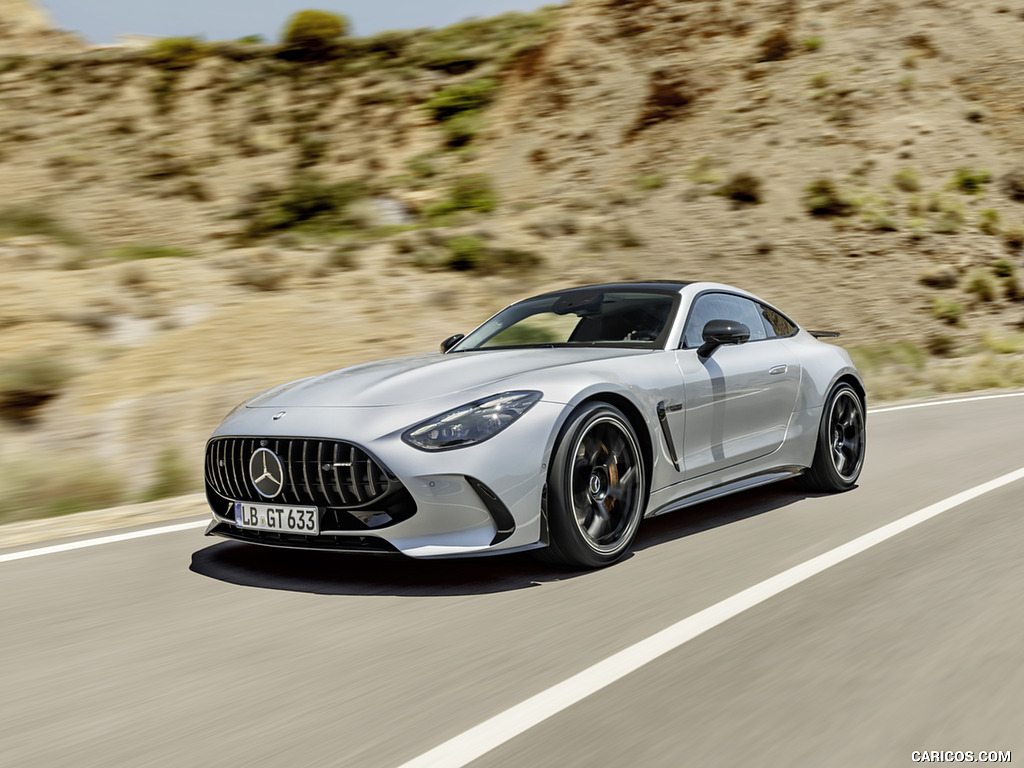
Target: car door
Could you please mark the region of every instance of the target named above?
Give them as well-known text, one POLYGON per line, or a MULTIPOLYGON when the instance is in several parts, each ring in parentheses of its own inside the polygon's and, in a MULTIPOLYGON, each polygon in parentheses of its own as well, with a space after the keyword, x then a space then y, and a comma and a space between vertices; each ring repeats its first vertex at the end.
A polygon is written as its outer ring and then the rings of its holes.
POLYGON ((691 309, 684 331, 681 349, 676 350, 676 361, 684 382, 686 395, 683 410, 682 462, 688 479, 757 459, 776 450, 783 442, 797 397, 801 375, 799 358, 795 351, 768 319, 776 320, 777 312, 746 297, 722 292, 708 292, 697 297, 691 309), (704 359, 696 351, 703 342, 702 331, 709 320, 726 320, 742 323, 751 330, 750 340, 743 344, 720 346, 704 359))

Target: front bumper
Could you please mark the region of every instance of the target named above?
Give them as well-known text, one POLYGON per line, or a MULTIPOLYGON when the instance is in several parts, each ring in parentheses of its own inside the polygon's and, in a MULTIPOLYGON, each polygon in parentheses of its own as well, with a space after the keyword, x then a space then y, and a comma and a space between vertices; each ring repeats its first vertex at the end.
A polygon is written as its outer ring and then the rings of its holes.
MULTIPOLYGON (((565 406, 541 401, 507 430, 480 444, 432 454, 409 446, 400 437, 402 428, 374 438, 367 434, 365 409, 290 409, 286 425, 272 419, 266 409, 245 409, 227 420, 215 433, 207 447, 207 496, 214 516, 206 534, 271 546, 306 549, 369 552, 395 552, 417 558, 461 557, 536 548, 547 544, 543 505, 547 470, 556 425, 562 417, 565 406), (333 508, 320 499, 320 536, 246 530, 234 525, 233 501, 267 501, 259 498, 233 498, 251 492, 251 483, 240 480, 226 485, 211 468, 216 446, 226 438, 237 441, 242 454, 265 442, 273 448, 291 440, 328 443, 343 441, 369 456, 390 478, 391 491, 366 504, 333 508)), ((320 488, 311 459, 299 484, 320 488)), ((291 472, 302 473, 301 462, 284 460, 291 472)), ((303 499, 294 496, 281 502, 304 503, 303 499)), ((404 428, 415 420, 398 417, 404 428)), ((340 501, 328 492, 326 502, 340 501)))

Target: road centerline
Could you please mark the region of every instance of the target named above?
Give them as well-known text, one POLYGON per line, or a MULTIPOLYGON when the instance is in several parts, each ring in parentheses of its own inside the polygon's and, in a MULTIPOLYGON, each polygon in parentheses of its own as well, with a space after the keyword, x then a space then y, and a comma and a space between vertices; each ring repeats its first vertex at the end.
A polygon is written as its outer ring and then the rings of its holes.
POLYGON ((867 533, 750 587, 676 623, 504 711, 403 764, 399 768, 461 768, 526 731, 715 627, 822 572, 943 513, 1009 484, 1024 479, 1024 467, 1016 470, 932 504, 867 533))

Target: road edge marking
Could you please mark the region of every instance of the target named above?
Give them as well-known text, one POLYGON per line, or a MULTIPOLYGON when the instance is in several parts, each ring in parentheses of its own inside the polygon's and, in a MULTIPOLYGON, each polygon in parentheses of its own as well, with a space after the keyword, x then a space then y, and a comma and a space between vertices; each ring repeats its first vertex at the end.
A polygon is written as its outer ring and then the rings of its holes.
POLYGON ((867 410, 868 415, 899 411, 920 408, 988 400, 1020 397, 1024 397, 1024 392, 1015 392, 1011 393, 1007 393, 960 398, 914 403, 889 407, 885 407, 867 410))
POLYGON ((8 562, 107 544, 137 539, 168 533, 178 532, 208 526, 209 518, 203 520, 164 526, 131 532, 36 548, 5 554, 0 554, 0 563, 8 562))
POLYGON ((398 768, 460 768, 573 705, 726 621, 810 578, 947 511, 1018 480, 1024 480, 1024 467, 991 480, 907 515, 765 580, 680 621, 539 693, 403 764, 398 768))

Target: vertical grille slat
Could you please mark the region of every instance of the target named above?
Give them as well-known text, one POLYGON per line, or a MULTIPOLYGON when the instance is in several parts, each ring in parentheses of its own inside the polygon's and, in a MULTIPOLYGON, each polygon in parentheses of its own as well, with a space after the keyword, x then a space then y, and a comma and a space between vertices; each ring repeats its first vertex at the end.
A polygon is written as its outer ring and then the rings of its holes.
POLYGON ((303 440, 300 463, 302 478, 305 485, 305 491, 307 498, 313 498, 313 492, 309 481, 307 457, 308 449, 308 442, 304 441, 303 440))
POLYGON ((330 501, 327 495, 326 484, 324 480, 323 463, 323 441, 317 441, 316 460, 316 472, 317 494, 322 501, 322 505, 329 505, 330 501))
POLYGON ((341 506, 348 505, 348 499, 345 493, 343 485, 340 478, 339 469, 339 451, 341 446, 335 442, 333 453, 333 468, 334 482, 333 487, 339 498, 341 506))
POLYGON ((237 442, 233 441, 229 446, 229 455, 228 464, 231 474, 229 487, 236 495, 240 494, 240 487, 237 476, 238 468, 238 462, 236 459, 236 447, 240 456, 241 450, 240 441, 237 442))
POLYGON ((206 477, 210 488, 227 500, 261 502, 269 501, 257 492, 250 477, 249 464, 253 453, 263 446, 269 449, 280 459, 285 475, 283 488, 275 499, 279 503, 344 509, 364 507, 392 492, 398 485, 391 474, 368 453, 352 443, 334 440, 293 438, 221 437, 209 441, 205 462, 206 477))
MULTIPOLYGON (((294 440, 288 440, 287 458, 285 461, 285 468, 288 479, 294 477, 293 461, 294 447, 294 440)), ((300 500, 302 497, 298 489, 290 481, 288 484, 294 494, 296 499, 300 500)))
POLYGON ((358 503, 362 503, 364 500, 357 473, 358 463, 356 457, 356 451, 355 446, 351 446, 349 458, 350 468, 350 476, 353 493, 355 494, 358 503))
POLYGON ((374 477, 373 464, 368 456, 365 460, 366 475, 368 483, 368 487, 369 495, 372 497, 377 495, 376 485, 374 477))

